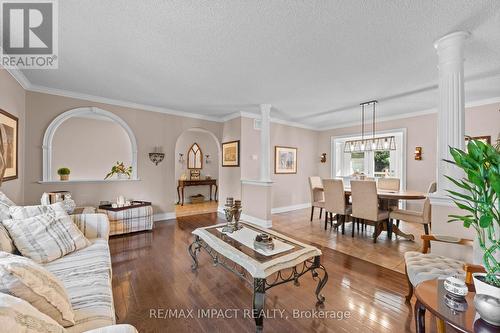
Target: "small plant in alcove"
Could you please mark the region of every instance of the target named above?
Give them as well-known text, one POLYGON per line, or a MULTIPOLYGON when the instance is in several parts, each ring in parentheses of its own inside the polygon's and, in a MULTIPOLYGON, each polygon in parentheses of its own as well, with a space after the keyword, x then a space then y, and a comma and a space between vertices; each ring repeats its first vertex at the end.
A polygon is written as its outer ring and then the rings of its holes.
POLYGON ((60 180, 63 181, 69 180, 69 176, 71 172, 69 168, 64 167, 57 169, 57 173, 60 177, 60 180))

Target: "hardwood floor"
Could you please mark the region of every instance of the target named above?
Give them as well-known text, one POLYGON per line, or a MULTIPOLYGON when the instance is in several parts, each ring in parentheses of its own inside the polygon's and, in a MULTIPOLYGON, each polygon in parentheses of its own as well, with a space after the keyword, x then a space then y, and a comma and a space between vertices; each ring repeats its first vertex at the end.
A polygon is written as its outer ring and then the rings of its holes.
POLYGON ((386 232, 382 232, 378 238, 376 244, 372 242, 373 227, 369 226, 365 231, 355 229, 355 237, 351 237, 352 223, 346 223, 345 232, 343 236, 340 231, 335 231, 328 226, 327 232, 324 229, 324 218, 319 219, 319 209, 316 209, 313 221, 310 221, 310 209, 303 209, 285 213, 277 214, 273 214, 273 229, 291 235, 298 235, 303 239, 356 257, 399 272, 404 273, 404 253, 408 251, 420 251, 422 247, 422 243, 420 237, 424 231, 422 225, 401 222, 400 226, 402 230, 415 236, 415 241, 411 241, 401 238, 388 239, 386 232))
POLYGON ((182 206, 179 204, 175 206, 175 212, 177 217, 196 215, 201 214, 217 212, 218 206, 218 201, 204 201, 206 202, 194 204, 190 203, 186 203, 182 206))
MULTIPOLYGON (((250 311, 252 302, 252 291, 243 281, 219 267, 214 267, 205 252, 200 252, 200 266, 196 272, 190 270, 191 260, 186 247, 192 242, 191 231, 198 227, 217 223, 218 219, 216 213, 185 217, 156 223, 154 231, 114 237, 110 241, 113 269, 113 290, 118 323, 129 323, 137 327, 140 332, 255 332, 254 319, 244 317, 243 310, 250 311), (226 316, 234 314, 238 318, 201 318, 197 316, 198 310, 227 311, 226 316), (165 316, 169 309, 189 318, 154 318, 159 315, 165 316), (193 318, 189 317, 188 310, 194 311, 193 318)), ((315 282, 310 275, 303 276, 298 287, 290 283, 275 287, 267 292, 265 306, 269 316, 264 321, 264 332, 414 332, 414 325, 411 307, 405 304, 404 297, 407 291, 406 281, 403 274, 345 254, 312 242, 323 251, 322 261, 329 274, 329 280, 323 290, 326 300, 323 309, 331 315, 343 312, 350 313, 342 319, 322 318, 295 318, 294 311, 309 311, 301 314, 310 316, 315 308, 315 282), (283 318, 279 316, 278 310, 284 311, 283 318), (276 317, 271 316, 276 310, 276 317)), ((430 332, 435 332, 435 321, 427 315, 427 326, 430 332)), ((289 235, 307 243, 312 243, 293 231, 289 235)))

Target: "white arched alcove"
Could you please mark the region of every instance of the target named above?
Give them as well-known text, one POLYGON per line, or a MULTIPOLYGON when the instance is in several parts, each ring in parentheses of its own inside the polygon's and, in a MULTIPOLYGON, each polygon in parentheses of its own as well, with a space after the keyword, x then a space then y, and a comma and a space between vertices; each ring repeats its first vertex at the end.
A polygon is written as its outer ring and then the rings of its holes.
MULTIPOLYGON (((210 173, 211 177, 216 176, 219 187, 220 185, 220 178, 222 174, 222 149, 220 140, 214 133, 206 129, 198 127, 192 127, 194 128, 189 128, 182 131, 177 138, 175 144, 175 158, 173 159, 174 167, 174 182, 177 184, 178 179, 182 172, 187 170, 187 153, 191 145, 195 142, 202 147, 203 157, 203 166, 202 173, 206 170, 210 169, 215 173, 210 173), (181 141, 186 141, 185 135, 194 132, 205 134, 205 140, 211 140, 210 146, 214 146, 217 147, 211 150, 211 160, 212 166, 208 167, 205 162, 206 148, 206 141, 201 141, 198 142, 199 138, 188 140, 182 148, 180 147, 181 141), (180 165, 178 153, 183 153, 185 161, 180 165)), ((186 188, 186 197, 189 196, 189 188, 186 188)), ((177 191, 175 191, 176 201, 177 203, 177 191)), ((202 189, 201 193, 205 192, 205 188, 202 189)), ((220 187, 219 192, 220 194, 220 187)))
MULTIPOLYGON (((52 146, 54 136, 58 128, 67 120, 71 118, 92 114, 99 117, 106 117, 120 126, 121 126, 126 133, 130 141, 132 174, 130 180, 138 180, 137 165, 137 144, 135 136, 132 130, 124 120, 115 114, 96 107, 80 107, 64 112, 56 117, 50 124, 45 132, 42 145, 43 153, 43 182, 52 182, 57 180, 53 179, 52 160, 53 155, 52 146)), ((96 179, 94 180, 84 180, 87 181, 103 181, 100 179, 96 179)))

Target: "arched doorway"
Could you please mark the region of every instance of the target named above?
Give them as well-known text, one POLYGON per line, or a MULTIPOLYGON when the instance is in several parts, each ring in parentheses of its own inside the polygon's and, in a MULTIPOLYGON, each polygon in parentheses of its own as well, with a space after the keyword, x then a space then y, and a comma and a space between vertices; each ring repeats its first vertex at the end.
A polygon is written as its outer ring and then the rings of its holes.
MULTIPOLYGON (((191 170, 199 171, 200 177, 203 180, 209 177, 219 184, 219 177, 221 173, 221 145, 214 133, 202 128, 191 128, 182 132, 177 139, 175 146, 175 171, 174 175, 176 185, 180 179, 185 179, 189 180, 191 175, 191 170), (202 159, 201 163, 189 163, 189 158, 195 157, 200 150, 202 159), (193 152, 193 147, 195 147, 196 152, 193 152)), ((200 186, 188 186, 184 188, 184 205, 177 204, 175 207, 176 217, 216 212, 218 207, 217 201, 215 199, 215 187, 212 187, 212 201, 209 200, 210 196, 210 186, 206 185, 200 186)), ((177 190, 175 195, 178 195, 177 190)))

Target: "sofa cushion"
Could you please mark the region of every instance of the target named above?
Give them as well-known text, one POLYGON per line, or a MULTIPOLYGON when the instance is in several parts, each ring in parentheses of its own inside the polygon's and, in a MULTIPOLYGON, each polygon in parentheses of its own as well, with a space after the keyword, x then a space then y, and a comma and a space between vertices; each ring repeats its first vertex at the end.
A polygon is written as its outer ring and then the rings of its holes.
POLYGON ((74 325, 74 315, 68 295, 62 283, 50 272, 30 259, 17 255, 0 252, 0 292, 6 293, 20 298, 28 302, 40 311, 53 319, 63 326, 69 326, 74 325))
POLYGON ((75 326, 66 328, 68 332, 80 332, 114 324, 115 318, 111 281, 111 264, 109 248, 106 240, 100 239, 94 239, 89 246, 46 264, 45 267, 57 277, 63 284, 68 292, 75 316, 75 326))
POLYGON ((415 286, 424 281, 458 275, 464 275, 463 266, 464 263, 461 261, 442 256, 436 255, 431 253, 425 254, 413 251, 405 252, 405 260, 408 277, 413 286, 415 286))
POLYGON ((19 298, 2 293, 0 293, 0 315, 1 331, 4 332, 43 333, 62 333, 66 332, 64 328, 51 318, 39 311, 27 302, 19 298))
POLYGON ((15 205, 4 193, 0 191, 0 251, 2 251, 10 253, 14 253, 16 249, 12 240, 10 236, 5 228, 2 223, 3 220, 11 218, 9 210, 10 207, 15 205))
POLYGON ((68 215, 52 215, 52 213, 45 214, 18 220, 11 219, 2 221, 4 225, 7 229, 17 248, 22 255, 30 258, 39 263, 46 263, 89 245, 90 244, 81 231, 77 228, 68 215))
POLYGON ((9 206, 9 212, 12 219, 25 219, 30 217, 34 217, 39 215, 46 214, 58 216, 63 216, 68 215, 64 208, 61 202, 59 202, 49 205, 44 205, 22 206, 9 206))

